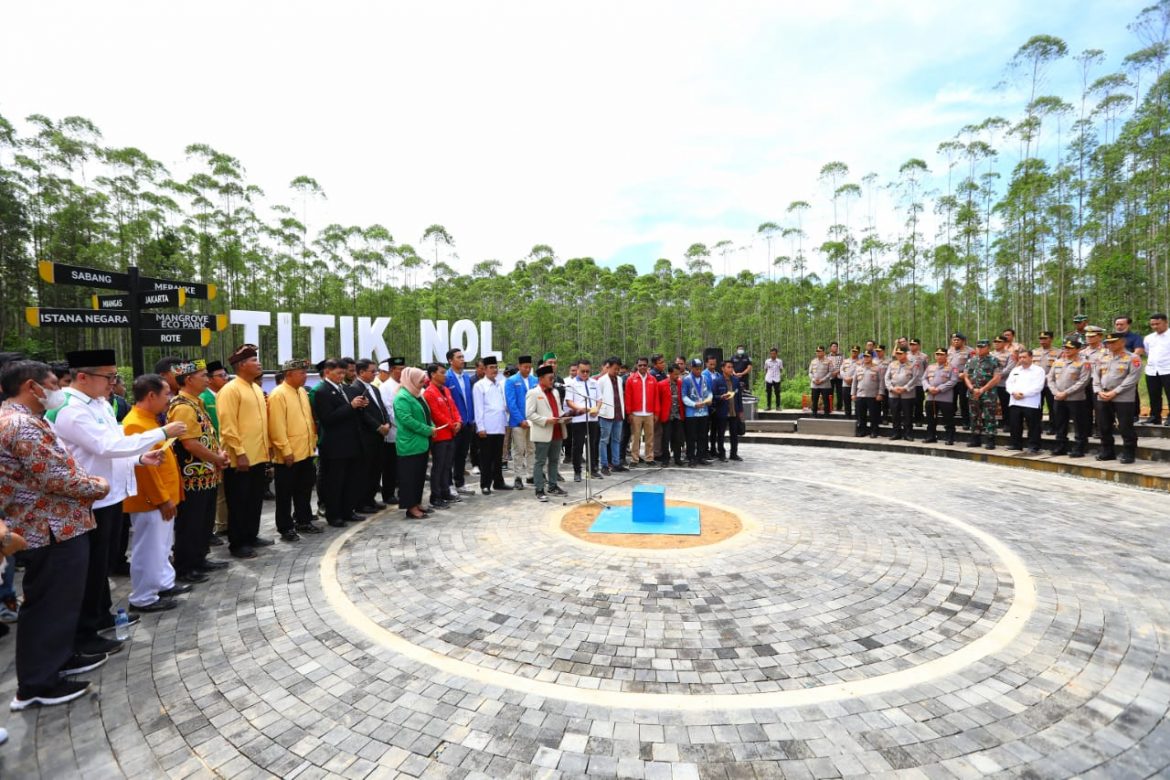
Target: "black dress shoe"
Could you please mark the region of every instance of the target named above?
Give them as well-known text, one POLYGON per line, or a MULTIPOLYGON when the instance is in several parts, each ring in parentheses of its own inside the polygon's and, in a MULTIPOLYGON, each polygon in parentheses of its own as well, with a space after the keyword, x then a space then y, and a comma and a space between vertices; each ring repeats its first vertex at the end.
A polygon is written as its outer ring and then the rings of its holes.
POLYGON ((1102 452, 1096 456, 1096 461, 1109 461, 1116 460, 1116 455, 1113 453, 1108 453, 1102 452))
POLYGON ((331 519, 327 521, 328 526, 338 528, 342 528, 346 527, 346 521, 339 519, 331 519))
POLYGON ((1118 462, 1122 464, 1130 464, 1134 463, 1134 456, 1130 454, 1126 453, 1122 453, 1118 458, 1118 462))
MULTIPOLYGON (((81 643, 75 648, 76 652, 87 655, 113 654, 119 652, 123 649, 123 642, 113 639, 109 639, 102 637, 95 637, 85 642, 81 643)), ((132 625, 140 621, 133 621, 132 625)))
POLYGON ((299 533, 318 534, 322 533, 322 529, 318 526, 312 523, 308 523, 304 524, 297 524, 296 529, 299 533))
POLYGON ((230 554, 234 557, 244 559, 252 559, 257 557, 257 554, 252 547, 244 546, 245 547, 240 547, 230 551, 230 554))
POLYGON ((161 598, 172 598, 175 596, 191 592, 192 588, 191 584, 177 584, 174 586, 164 590, 160 590, 157 595, 161 598))
POLYGON ((197 565, 197 568, 202 571, 212 571, 225 569, 230 565, 228 561, 205 559, 197 565))
POLYGON ((493 486, 492 490, 499 490, 510 491, 514 489, 513 486, 505 484, 497 484, 493 486))
POLYGON ((130 605, 131 610, 141 613, 152 613, 173 610, 179 605, 174 599, 160 597, 158 600, 151 604, 143 606, 130 605))
POLYGON ((209 546, 213 547, 224 546, 224 541, 218 535, 212 534, 208 541, 209 546))
POLYGON ((257 547, 261 547, 272 546, 274 543, 274 541, 266 538, 257 537, 252 540, 252 546, 257 547))
POLYGON ((367 505, 357 509, 356 511, 363 514, 370 515, 376 514, 379 510, 376 506, 372 505, 367 505))
POLYGON ((933 443, 937 443, 938 439, 932 436, 928 436, 927 438, 923 439, 923 443, 931 444, 933 443))
POLYGON ((734 456, 730 456, 729 460, 736 462, 742 462, 743 458, 737 455, 732 455, 734 456))
POLYGON ((208 575, 199 573, 195 571, 191 571, 189 572, 185 572, 176 576, 176 581, 181 583, 196 584, 207 582, 209 578, 208 575))
POLYGON ((282 532, 280 536, 283 541, 290 542, 295 542, 301 539, 300 535, 295 531, 282 532))
POLYGON ((369 517, 363 514, 353 513, 345 521, 353 523, 361 522, 367 519, 369 517))

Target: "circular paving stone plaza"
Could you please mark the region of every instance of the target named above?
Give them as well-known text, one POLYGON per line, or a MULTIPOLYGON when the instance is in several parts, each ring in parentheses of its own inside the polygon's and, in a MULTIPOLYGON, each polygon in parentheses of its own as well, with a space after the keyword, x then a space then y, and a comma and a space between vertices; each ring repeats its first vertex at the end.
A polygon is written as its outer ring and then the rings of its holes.
MULTIPOLYGON (((280 543, 197 588, 175 612, 145 617, 127 648, 92 677, 97 694, 68 706, 0 716, 12 739, 0 752, 3 777, 452 777, 814 778, 863 776, 1150 777, 1170 770, 1170 541, 1165 494, 1073 478, 921 456, 747 444, 744 462, 698 469, 644 470, 595 483, 609 500, 628 499, 638 481, 664 485, 669 499, 697 504, 731 530, 697 546, 620 545, 593 539, 570 521, 579 508, 535 501, 531 490, 480 496, 419 522, 394 511, 293 544, 280 543)), ((15 690, 10 638, 0 648, 5 690, 15 690)), ((575 499, 584 485, 568 483, 575 499)))

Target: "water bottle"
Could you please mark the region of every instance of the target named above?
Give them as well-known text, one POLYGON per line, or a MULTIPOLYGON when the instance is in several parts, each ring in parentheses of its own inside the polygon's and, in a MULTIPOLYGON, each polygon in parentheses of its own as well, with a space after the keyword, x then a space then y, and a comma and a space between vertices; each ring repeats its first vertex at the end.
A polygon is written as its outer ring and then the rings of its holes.
POLYGON ((128 614, 124 608, 119 608, 115 620, 115 636, 118 641, 124 641, 128 640, 130 635, 128 614))

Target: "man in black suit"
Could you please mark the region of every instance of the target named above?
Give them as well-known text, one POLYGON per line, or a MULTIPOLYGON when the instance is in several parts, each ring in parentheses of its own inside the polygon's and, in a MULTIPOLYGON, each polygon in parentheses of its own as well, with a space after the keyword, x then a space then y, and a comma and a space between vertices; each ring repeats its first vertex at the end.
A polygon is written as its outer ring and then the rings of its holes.
POLYGON ((314 412, 320 426, 321 434, 318 450, 324 466, 321 487, 326 508, 326 520, 331 527, 343 527, 347 521, 363 519, 354 512, 355 503, 361 492, 365 473, 361 468, 361 429, 364 410, 369 402, 364 395, 347 393, 341 384, 345 375, 345 369, 340 362, 332 359, 324 361, 322 374, 323 380, 315 389, 313 400, 314 412))
POLYGON ((386 504, 377 500, 377 494, 380 488, 382 475, 382 454, 384 438, 389 431, 389 421, 380 392, 372 384, 377 372, 377 366, 374 361, 364 358, 356 361, 356 378, 349 388, 352 395, 359 395, 367 399, 367 405, 364 409, 361 427, 362 461, 363 470, 356 504, 359 512, 371 514, 385 508, 386 504))

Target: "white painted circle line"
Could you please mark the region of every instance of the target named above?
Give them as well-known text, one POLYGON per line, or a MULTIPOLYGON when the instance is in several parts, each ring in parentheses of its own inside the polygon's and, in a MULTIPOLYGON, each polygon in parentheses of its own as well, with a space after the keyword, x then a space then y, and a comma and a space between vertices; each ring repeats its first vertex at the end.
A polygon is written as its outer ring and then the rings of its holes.
MULTIPOLYGON (((996 537, 963 521, 903 499, 869 490, 839 486, 835 488, 897 504, 948 524, 976 538, 997 557, 1013 579, 1015 594, 1009 610, 987 633, 954 652, 905 670, 873 676, 862 680, 827 684, 798 690, 727 694, 668 694, 594 690, 542 681, 485 668, 419 646, 374 622, 347 597, 336 573, 341 550, 366 524, 352 526, 332 541, 320 563, 321 584, 330 607, 345 621, 379 645, 410 660, 426 665, 443 673, 529 695, 601 707, 687 711, 767 709, 812 705, 899 690, 945 677, 1009 646, 1018 636, 1034 610, 1037 598, 1034 582, 1021 558, 996 537)), ((795 477, 753 473, 746 476, 820 485, 824 482, 795 477)), ((706 469, 704 473, 720 473, 745 476, 743 472, 706 469)))

